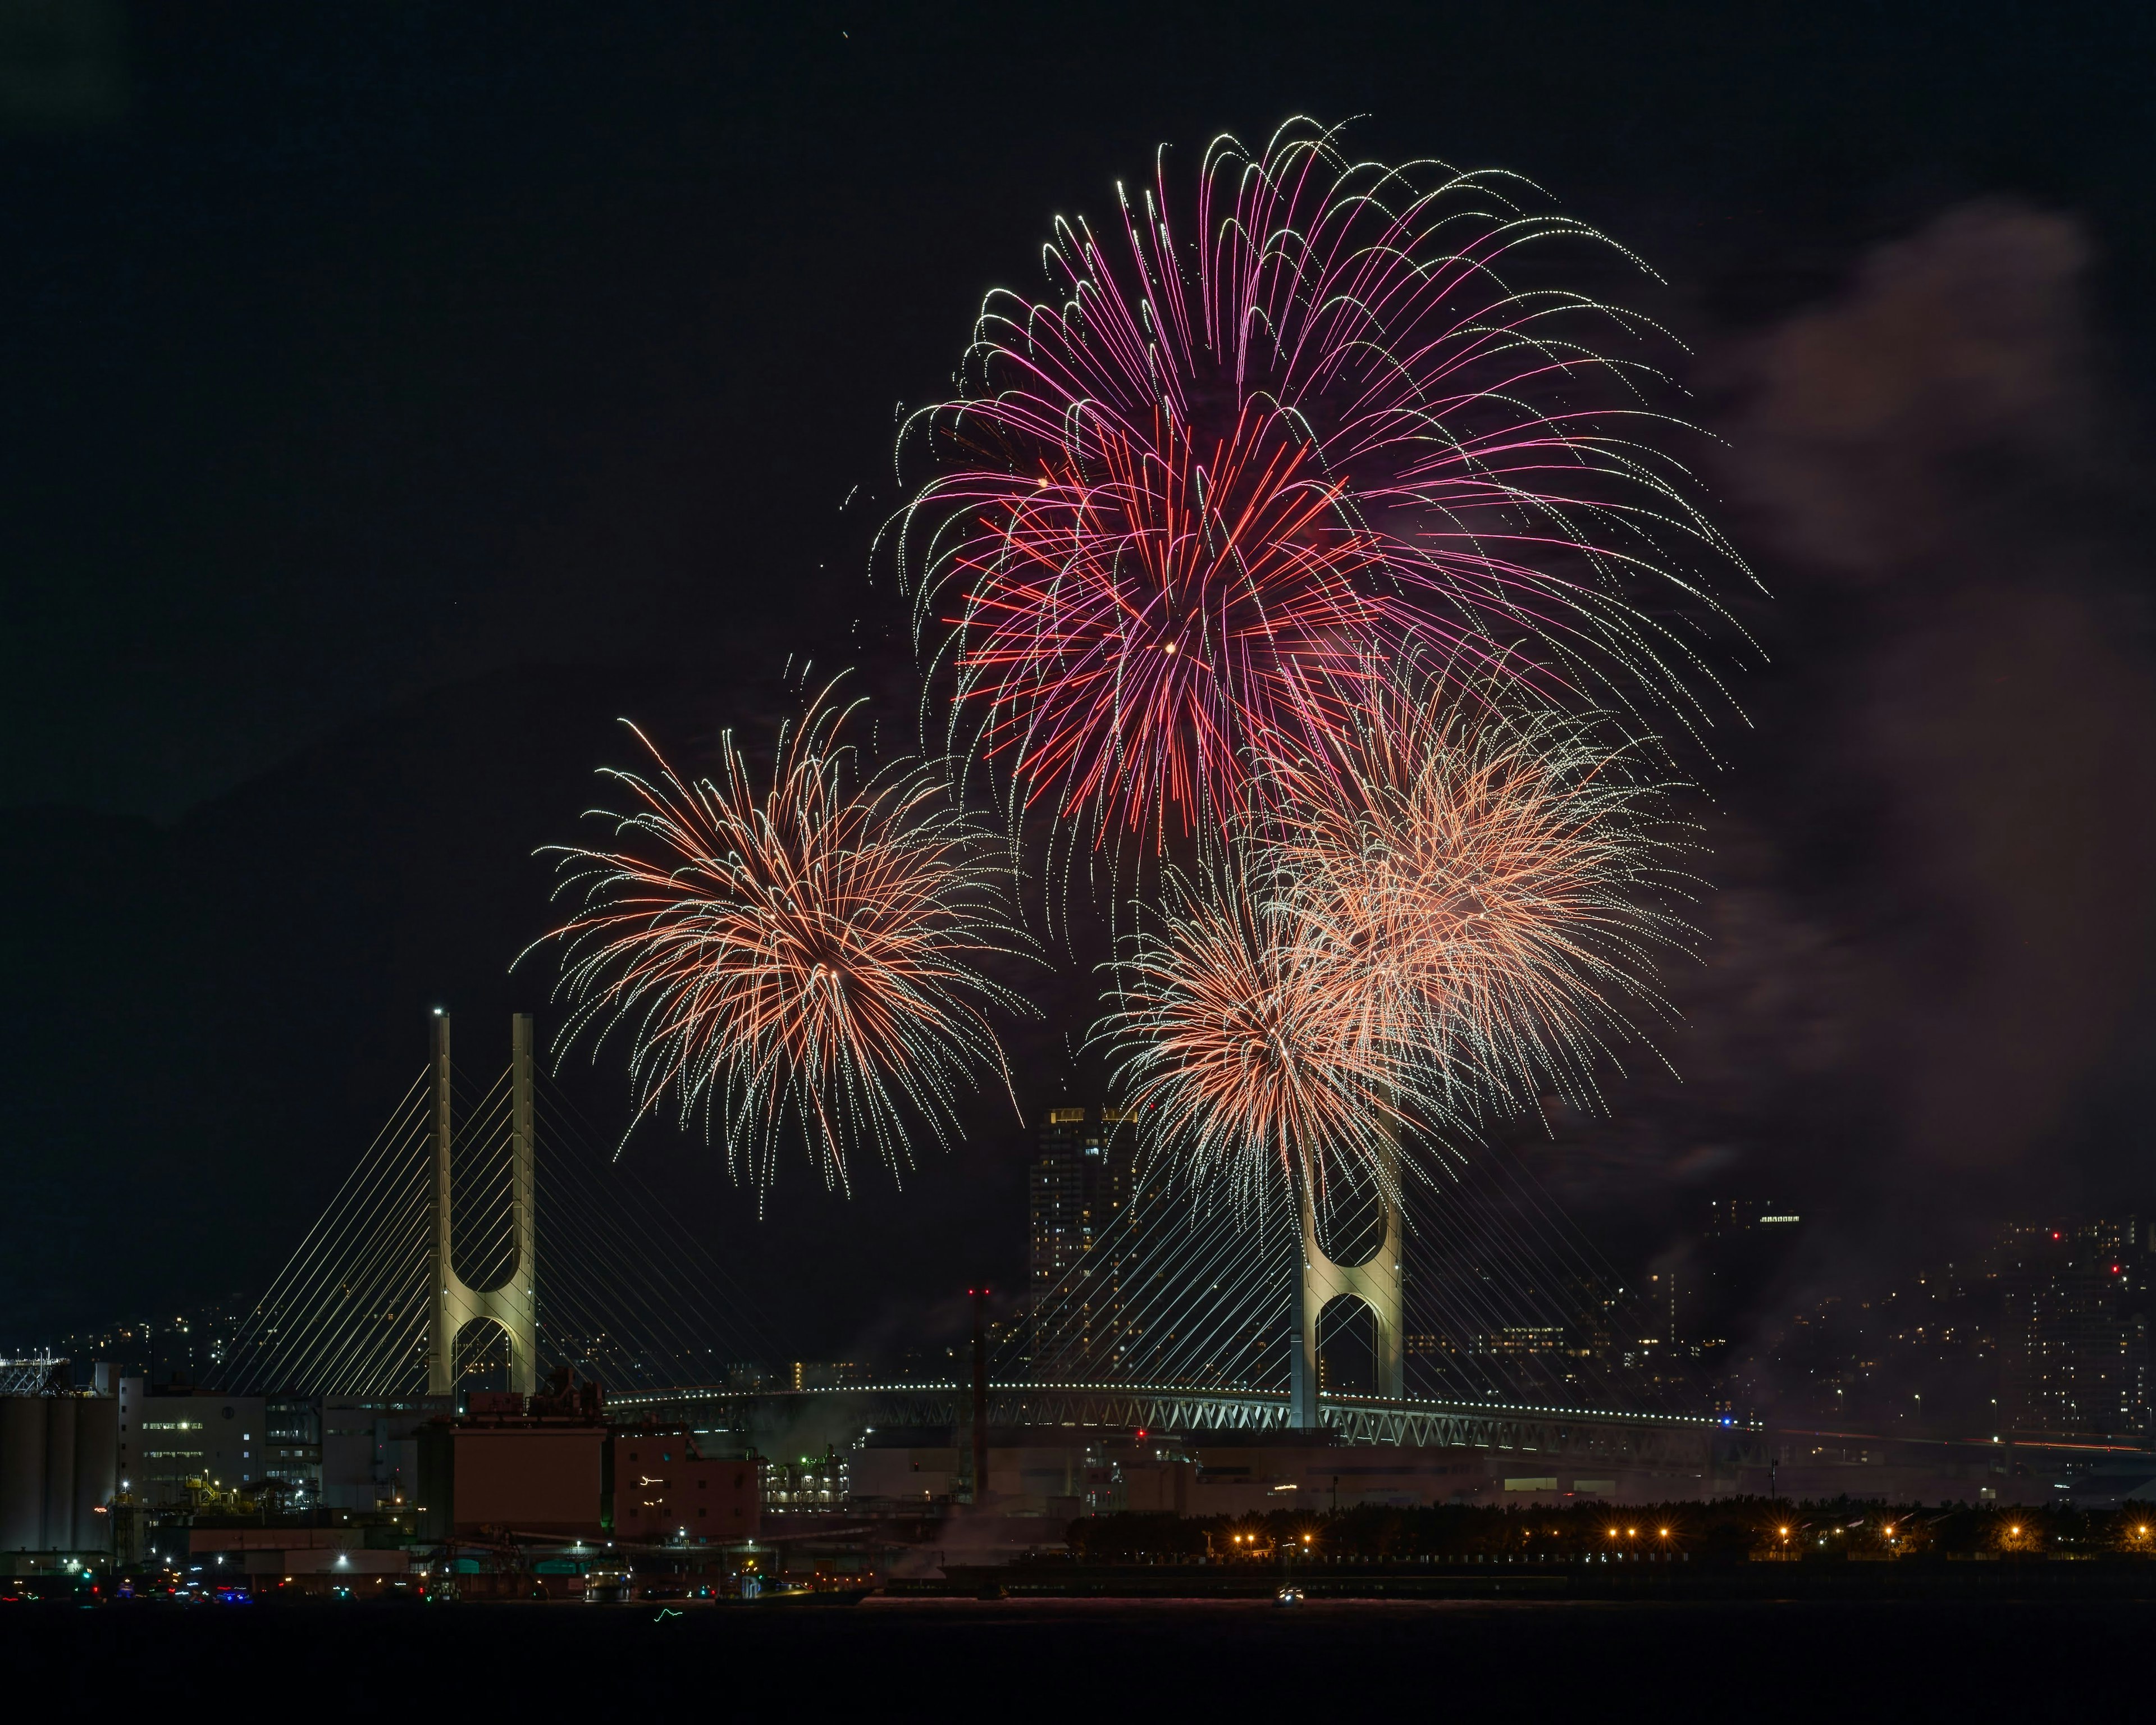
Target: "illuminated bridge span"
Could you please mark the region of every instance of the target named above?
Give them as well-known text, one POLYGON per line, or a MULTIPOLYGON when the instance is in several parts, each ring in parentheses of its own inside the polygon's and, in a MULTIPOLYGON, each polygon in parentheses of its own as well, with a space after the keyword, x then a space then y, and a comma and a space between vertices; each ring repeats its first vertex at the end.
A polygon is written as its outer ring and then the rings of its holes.
MULTIPOLYGON (((1319 1423, 1349 1443, 1476 1448, 1589 1461, 1669 1466, 1731 1461, 1758 1442, 1758 1426, 1706 1417, 1401 1399, 1322 1397, 1319 1423)), ((1211 1433, 1291 1431, 1291 1398, 1283 1393, 1200 1390, 1181 1387, 991 1383, 987 1419, 992 1426, 1138 1431, 1194 1436, 1211 1433)), ((973 1416, 970 1387, 932 1383, 755 1394, 713 1385, 634 1392, 608 1399, 614 1409, 747 1433, 792 1430, 817 1410, 872 1429, 960 1427, 973 1416)))
MULTIPOLYGON (((1349 1442, 1463 1447, 1586 1461, 1684 1465, 1743 1443, 1746 1429, 1665 1404, 1670 1382, 1635 1354, 1654 1317, 1633 1309, 1526 1174, 1496 1156, 1409 1206, 1371 1214, 1359 1249, 1347 1228, 1314 1247, 1312 1220, 1209 1209, 1104 1142, 1106 1215, 1062 1271, 983 1336, 990 1426, 1202 1434, 1329 1430, 1349 1442)), ((467 1087, 451 1063, 448 1017, 435 1016, 434 1053, 323 1214, 229 1344, 215 1383, 233 1391, 440 1395, 502 1379, 520 1392, 562 1366, 605 1384, 612 1404, 773 1437, 803 1418, 890 1428, 952 1428, 974 1421, 971 1387, 916 1382, 778 1394, 731 1387, 772 1380, 741 1367, 787 1358, 731 1274, 630 1172, 594 1148, 569 1103, 534 1066, 530 1019, 514 1020, 511 1060, 467 1087)))

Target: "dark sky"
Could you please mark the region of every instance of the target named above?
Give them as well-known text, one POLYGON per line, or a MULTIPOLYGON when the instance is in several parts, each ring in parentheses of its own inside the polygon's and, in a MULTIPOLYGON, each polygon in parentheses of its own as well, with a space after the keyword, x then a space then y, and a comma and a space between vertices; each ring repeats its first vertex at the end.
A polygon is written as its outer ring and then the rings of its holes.
MULTIPOLYGON (((511 1004, 545 1009, 545 978, 502 973, 547 915, 535 845, 568 832, 620 712, 696 737, 767 711, 778 663, 891 631, 896 602, 868 579, 868 533, 890 506, 892 411, 943 389, 984 288, 1030 284, 1049 216, 1104 209, 1159 143, 1355 114, 1363 151, 1516 168, 1650 259, 1670 281, 1649 305, 1687 339, 1720 510, 1779 598, 1753 620, 1773 656, 1740 691, 1758 726, 1717 791, 1712 959, 1676 989, 1693 1022, 1671 1051, 1690 1084, 1616 1088, 1619 1120, 1561 1132, 1548 1176, 1580 1206, 1649 1245, 1715 1180, 1844 1193, 1852 1214, 2136 1199, 2148 1093, 2146 584, 2140 454, 2148 368, 2151 24, 2137 8, 1585 5, 1127 8, 191 5, 0 0, 0 716, 11 949, 0 1204, 20 1222, 0 1283, 1 1334, 256 1284, 321 1198, 321 1173, 418 1065, 427 1004, 449 997, 479 1039, 511 1004)), ((800 1179, 754 1253, 810 1242, 830 1269, 800 1301, 804 1347, 834 1349, 977 1272, 1009 1279, 1021 1260, 1015 1140, 993 1132, 898 1199, 875 1189, 842 1212, 800 1179)), ((1029 1101, 1055 1082, 1040 1058, 1020 1078, 1029 1101)))

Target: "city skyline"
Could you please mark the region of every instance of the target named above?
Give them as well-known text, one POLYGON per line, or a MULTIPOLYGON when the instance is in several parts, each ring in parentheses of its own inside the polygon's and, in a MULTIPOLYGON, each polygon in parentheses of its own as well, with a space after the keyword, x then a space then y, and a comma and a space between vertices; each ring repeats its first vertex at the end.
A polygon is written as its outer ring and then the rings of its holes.
MULTIPOLYGON (((1773 1199, 1712 1199, 1681 1252, 1628 1274, 1579 1260, 1543 1264, 1507 1307, 1455 1301, 1444 1284, 1460 1270, 1426 1240, 1410 1243, 1408 1394, 1732 1414, 1748 1425, 1851 1425, 1884 1437, 2143 1437, 2152 1426, 2148 1288, 2156 1282, 2156 1221, 2144 1214, 2010 1223, 1959 1261, 1920 1266, 1894 1285, 1850 1283, 1794 1299, 1787 1277, 1804 1219, 1773 1199)), ((1065 1101, 1041 1117, 1023 1217, 1030 1269, 1023 1288, 1006 1291, 990 1332, 992 1372, 1001 1381, 1127 1383, 1277 1390, 1286 1379, 1286 1318, 1261 1266, 1223 1295, 1188 1286, 1189 1255, 1219 1267, 1245 1250, 1234 1229, 1197 1231, 1163 1170, 1146 1176, 1114 1111, 1065 1101), (1201 1354, 1174 1345, 1178 1328, 1212 1328, 1201 1354)), ((639 1263, 611 1271, 682 1307, 666 1326, 570 1282, 562 1301, 541 1296, 540 1352, 621 1394, 654 1383, 704 1383, 750 1394, 962 1379, 965 1353, 960 1341, 916 1333, 878 1355, 819 1360, 767 1353, 769 1312, 698 1312, 693 1266, 653 1275, 654 1217, 624 1210, 618 1224, 645 1244, 639 1263), (694 1343, 723 1331, 735 1341, 708 1353, 694 1343)), ((263 1323, 259 1291, 161 1322, 141 1319, 12 1350, 20 1358, 57 1354, 82 1384, 129 1373, 163 1394, 290 1393, 293 1371, 274 1350, 250 1365, 263 1323)), ((1336 1322, 1323 1337, 1320 1389, 1330 1395, 1377 1395, 1368 1336, 1336 1322)), ((475 1329, 459 1343, 453 1393, 502 1388, 509 1356, 475 1329)), ((565 1192, 582 1228, 564 1230, 544 1264, 562 1272, 590 1240, 595 1199, 565 1192)), ((350 1395, 409 1395, 425 1387, 381 1376, 387 1357, 337 1380, 350 1395)), ((485 1213, 507 1201, 504 1169, 475 1168, 459 1182, 485 1213)), ((466 1253, 488 1236, 458 1224, 466 1253)), ((551 1147, 543 1165, 567 1173, 551 1147)))
MULTIPOLYGON (((1 3, 0 508, 10 526, 9 751, 0 773, 10 932, 0 1334, 161 1381, 359 1395, 401 1373, 536 1405, 543 1364, 613 1394, 817 1397, 858 1380, 1189 1390, 1221 1421, 1394 1400, 1933 1440, 2145 1434, 2156 996, 2156 677, 2142 508, 2153 379, 2133 22, 1650 15, 1266 15, 1137 37, 948 13, 415 19, 377 36, 309 14, 155 20, 120 0, 59 0, 49 61, 1 3), (454 1181, 529 1180, 541 1133, 536 1276, 528 1197, 447 1210, 454 1181), (444 1334, 440 1302, 508 1322, 514 1364, 444 1334), (465 1064, 414 1086, 429 1028, 455 1019, 465 1064), (505 1021, 541 1070, 494 1086, 505 1021)), ((971 1426, 949 1476, 992 1471, 988 1392, 890 1405, 971 1426)))

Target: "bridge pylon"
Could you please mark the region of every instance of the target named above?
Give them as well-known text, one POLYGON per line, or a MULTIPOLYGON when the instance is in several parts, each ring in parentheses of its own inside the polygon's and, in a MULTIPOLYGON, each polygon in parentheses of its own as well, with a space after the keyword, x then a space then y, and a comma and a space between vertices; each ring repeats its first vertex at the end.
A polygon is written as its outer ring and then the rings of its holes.
POLYGON ((516 1260, 505 1281, 489 1290, 474 1290, 456 1274, 452 1253, 453 1200, 451 1176, 452 1129, 449 1014, 439 1010, 434 1018, 434 1242, 428 1349, 429 1392, 437 1395, 454 1393, 456 1341, 465 1325, 476 1321, 493 1321, 508 1335, 511 1346, 510 1388, 527 1396, 537 1391, 536 1271, 536 1186, 531 1069, 532 1019, 524 1013, 512 1015, 511 1095, 512 1218, 516 1260))
POLYGON ((1296 1429, 1314 1430, 1319 1426, 1319 1321, 1325 1309, 1337 1298, 1357 1298, 1373 1314, 1376 1332, 1377 1397, 1398 1400, 1404 1397, 1404 1223, 1395 1168, 1382 1194, 1383 1236, 1374 1254, 1358 1266, 1336 1264, 1322 1249, 1317 1236, 1313 1194, 1306 1182, 1301 1194, 1300 1264, 1295 1277, 1291 1362, 1290 1424, 1296 1429))

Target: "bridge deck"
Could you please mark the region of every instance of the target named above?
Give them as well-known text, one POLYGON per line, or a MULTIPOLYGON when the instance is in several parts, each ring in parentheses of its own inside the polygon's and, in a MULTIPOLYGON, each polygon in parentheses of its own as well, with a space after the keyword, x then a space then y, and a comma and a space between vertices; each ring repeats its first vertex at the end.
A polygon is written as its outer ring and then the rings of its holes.
MULTIPOLYGON (((1712 1455, 1727 1463, 1758 1430, 1727 1418, 1488 1403, 1321 1397, 1322 1423, 1349 1443, 1479 1448, 1652 1465, 1700 1462, 1712 1455)), ((1291 1432, 1286 1394, 1173 1387, 996 1383, 990 1385, 988 1420, 992 1425, 1155 1431, 1196 1436, 1210 1432, 1291 1432)), ((971 1418, 971 1391, 964 1385, 944 1383, 875 1385, 783 1392, 748 1392, 711 1384, 610 1396, 610 1406, 693 1419, 719 1414, 730 1427, 747 1430, 780 1426, 818 1404, 856 1414, 866 1427, 955 1426, 971 1418)))

